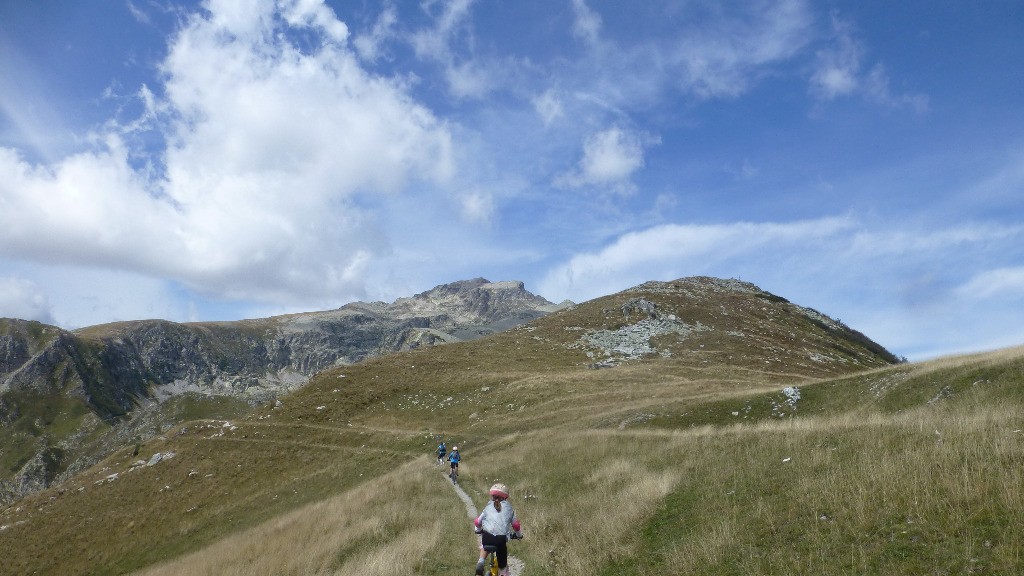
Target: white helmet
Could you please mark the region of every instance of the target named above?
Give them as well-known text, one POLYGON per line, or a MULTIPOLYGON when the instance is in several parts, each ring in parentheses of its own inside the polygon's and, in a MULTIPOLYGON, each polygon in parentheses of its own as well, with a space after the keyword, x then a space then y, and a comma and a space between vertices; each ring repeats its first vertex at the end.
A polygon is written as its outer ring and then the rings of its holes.
POLYGON ((497 496, 503 499, 509 499, 509 489, 505 484, 501 483, 495 483, 489 490, 489 494, 492 496, 497 496))

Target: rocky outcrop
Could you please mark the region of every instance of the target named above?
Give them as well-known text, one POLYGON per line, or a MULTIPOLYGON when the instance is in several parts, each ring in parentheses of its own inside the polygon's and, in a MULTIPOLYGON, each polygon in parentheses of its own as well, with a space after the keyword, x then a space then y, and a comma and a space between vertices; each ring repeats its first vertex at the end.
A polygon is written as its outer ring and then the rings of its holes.
POLYGON ((439 286, 427 292, 390 303, 352 303, 336 310, 296 314, 255 320, 183 324, 159 320, 124 322, 86 328, 72 333, 48 326, 56 335, 44 349, 30 356, 23 338, 0 339, 0 349, 7 350, 0 387, 52 389, 53 375, 67 371, 65 383, 75 375, 96 411, 106 418, 117 417, 130 410, 140 398, 158 398, 188 390, 210 394, 241 396, 256 402, 268 400, 299 385, 321 369, 405 349, 470 339, 512 327, 552 312, 559 307, 525 290, 521 282, 492 282, 476 279, 439 286))

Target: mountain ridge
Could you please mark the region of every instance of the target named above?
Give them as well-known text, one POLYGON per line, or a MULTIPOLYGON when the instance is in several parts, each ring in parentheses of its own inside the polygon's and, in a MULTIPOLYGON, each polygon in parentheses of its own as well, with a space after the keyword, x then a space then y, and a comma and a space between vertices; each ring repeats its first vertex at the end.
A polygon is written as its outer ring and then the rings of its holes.
MULTIPOLYGON (((337 309, 234 321, 176 323, 168 320, 132 320, 92 326, 70 331, 34 322, 11 319, 0 320, 0 423, 7 427, 0 430, 0 501, 8 501, 78 471, 125 442, 144 441, 175 422, 165 414, 164 401, 187 394, 235 399, 241 404, 268 402, 305 384, 314 373, 331 366, 350 364, 395 351, 472 339, 511 327, 556 310, 558 306, 527 291, 521 281, 492 282, 477 278, 443 285, 391 303, 349 303, 337 309), (106 435, 109 447, 93 440, 106 435)), ((239 404, 228 413, 244 409, 239 404)))

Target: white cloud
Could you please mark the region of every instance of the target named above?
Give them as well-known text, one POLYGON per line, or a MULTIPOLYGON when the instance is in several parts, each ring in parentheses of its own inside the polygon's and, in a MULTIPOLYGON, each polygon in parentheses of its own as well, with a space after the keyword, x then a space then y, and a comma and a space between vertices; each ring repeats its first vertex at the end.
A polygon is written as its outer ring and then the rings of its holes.
POLYGON ((148 14, 142 10, 137 7, 131 0, 127 0, 126 4, 131 14, 139 23, 146 24, 150 24, 151 20, 148 14))
POLYGON ((622 190, 632 189, 629 180, 632 174, 644 165, 644 146, 656 143, 658 139, 646 138, 639 134, 615 126, 606 130, 589 135, 583 143, 583 156, 576 170, 558 177, 557 184, 571 187, 594 186, 612 186, 622 190))
POLYGON ((823 99, 829 100, 854 93, 860 86, 860 75, 864 50, 861 42, 854 37, 851 24, 833 15, 832 20, 833 33, 835 38, 835 46, 827 50, 820 50, 817 54, 817 66, 811 78, 812 93, 823 99))
POLYGON ((866 100, 891 108, 907 108, 921 115, 929 110, 929 98, 922 94, 893 94, 890 88, 890 81, 883 65, 876 65, 867 76, 864 81, 864 91, 866 100))
POLYGON ((54 324, 50 301, 37 284, 27 280, 15 277, 0 277, 0 317, 33 320, 49 324, 54 324))
POLYGON ((975 300, 985 300, 997 297, 1011 297, 1024 299, 1024 267, 1019 266, 1015 267, 1007 267, 984 271, 974 276, 968 281, 957 289, 957 293, 964 298, 975 300))
POLYGON ((862 42, 857 38, 852 24, 833 13, 831 20, 835 45, 827 49, 819 50, 816 55, 816 68, 810 79, 810 92, 816 97, 826 101, 849 96, 860 95, 868 101, 891 108, 906 107, 918 113, 927 112, 929 102, 927 96, 919 94, 893 94, 890 87, 890 81, 883 65, 877 64, 868 71, 864 72, 865 49, 862 42))
POLYGON ((418 57, 439 60, 444 60, 451 57, 450 40, 465 26, 469 16, 469 12, 474 0, 455 0, 448 2, 440 2, 434 0, 423 3, 424 10, 429 13, 438 3, 442 5, 441 11, 435 19, 435 26, 429 29, 425 29, 413 34, 411 40, 418 57))
POLYGON ((851 218, 824 218, 791 222, 741 222, 717 225, 662 225, 617 236, 601 248, 577 254, 547 271, 537 291, 554 302, 567 298, 578 302, 612 293, 651 280, 667 280, 698 275, 741 278, 803 306, 809 306, 840 319, 900 355, 916 360, 963 350, 966 342, 977 350, 1020 344, 1024 335, 1019 315, 1005 314, 1024 298, 1024 267, 1017 265, 972 271, 972 263, 992 260, 979 257, 993 252, 1015 254, 1024 231, 1020 227, 976 224, 936 231, 909 228, 893 231, 872 229, 868 224, 851 218), (951 258, 959 259, 960 265, 950 266, 951 258))
POLYGON ((993 166, 989 169, 989 173, 978 178, 977 182, 960 192, 958 200, 964 210, 981 206, 987 210, 1008 213, 1014 211, 1020 204, 1020 198, 1024 197, 1024 149, 1020 144, 1001 154, 992 154, 988 151, 978 150, 993 166))
POLYGON ((396 8, 392 5, 387 5, 381 13, 373 27, 369 33, 357 35, 353 40, 353 45, 364 60, 372 62, 380 58, 384 44, 395 36, 394 27, 398 20, 396 8))
POLYGON ((564 110, 561 100, 553 90, 549 89, 540 95, 532 99, 532 102, 535 110, 541 118, 545 126, 549 126, 556 120, 564 116, 564 110))
POLYGON ((602 19, 600 15, 589 8, 584 0, 572 0, 572 5, 575 17, 573 25, 573 35, 593 45, 598 43, 602 19))
POLYGON ((343 42, 348 31, 320 1, 238 3, 210 0, 207 13, 192 16, 172 42, 161 70, 167 81, 148 108, 146 124, 168 143, 165 151, 153 156, 128 146, 139 126, 116 126, 98 142, 96 149, 42 165, 31 164, 16 150, 0 148, 0 255, 51 263, 70 262, 172 278, 204 294, 287 302, 307 298, 344 298, 361 293, 363 271, 391 249, 373 214, 374 195, 402 193, 410 182, 421 181, 428 186, 447 182, 454 170, 449 129, 409 96, 399 82, 366 74, 343 42), (288 42, 288 22, 324 39, 316 49, 301 48, 288 42))
POLYGON ((740 3, 738 9, 729 7, 713 11, 711 18, 701 18, 698 25, 683 31, 674 42, 658 47, 658 60, 671 64, 669 70, 676 75, 679 88, 703 98, 734 98, 746 91, 752 83, 763 76, 772 66, 795 56, 810 40, 813 20, 806 2, 802 0, 764 0, 758 2, 740 3))
POLYGON ((278 5, 285 20, 294 27, 300 27, 316 29, 322 31, 335 42, 344 42, 348 36, 348 27, 338 19, 332 9, 321 0, 278 0, 278 5))
POLYGON ((36 264, 26 263, 15 264, 0 260, 0 266, 18 270, 18 274, 44 289, 51 306, 54 324, 70 329, 115 321, 157 318, 175 321, 206 320, 251 317, 242 315, 194 317, 189 315, 189 306, 195 297, 172 282, 135 273, 95 267, 91 268, 75 265, 36 264))
POLYGON ((0 136, 4 141, 20 147, 28 154, 50 161, 66 152, 73 144, 67 135, 69 131, 66 114, 62 114, 60 104, 61 94, 53 88, 52 81, 48 81, 48 74, 23 55, 15 44, 4 35, 0 35, 0 78, 4 78, 0 85, 0 136))
POLYGON ((112 135, 107 141, 105 151, 72 156, 53 166, 31 166, 13 150, 0 148, 0 243, 0 252, 6 255, 53 263, 86 262, 101 266, 128 267, 147 266, 150 261, 162 262, 174 256, 173 248, 163 237, 166 227, 179 219, 171 205, 157 201, 145 194, 141 178, 128 164, 126 151, 118 138, 112 135))
MULTIPOLYGON (((457 98, 481 98, 493 90, 497 83, 494 66, 476 57, 474 53, 474 38, 470 24, 470 9, 475 0, 455 0, 450 2, 444 2, 439 13, 434 19, 434 26, 414 32, 410 37, 410 41, 417 55, 420 59, 440 65, 450 93, 457 98)), ((438 1, 424 2, 424 8, 429 14, 438 1)))
POLYGON ((887 256, 915 253, 927 253, 936 254, 948 252, 969 245, 983 245, 987 243, 1012 243, 1024 235, 1024 226, 976 223, 966 223, 937 230, 922 231, 911 229, 899 229, 882 232, 862 230, 857 232, 850 240, 851 253, 866 255, 887 256))
POLYGON ((463 195, 461 198, 461 212, 463 219, 469 222, 479 224, 489 224, 494 216, 495 208, 494 200, 492 195, 482 191, 478 190, 463 195))
POLYGON ((601 183, 624 180, 643 165, 643 148, 637 135, 616 128, 612 128, 589 137, 584 144, 584 156, 580 164, 582 178, 588 183, 601 183))
POLYGON ((577 301, 615 292, 651 279, 669 280, 685 276, 705 274, 729 276, 727 269, 743 270, 743 266, 725 266, 733 258, 757 258, 766 248, 783 254, 807 243, 818 245, 825 240, 846 232, 851 228, 852 222, 841 217, 789 223, 740 223, 725 225, 665 225, 623 235, 599 251, 579 254, 548 272, 541 284, 541 292, 559 299, 569 298, 577 301))
POLYGON ((589 94, 592 100, 603 102, 610 107, 626 110, 651 104, 666 97, 668 92, 681 93, 701 99, 734 98, 742 94, 779 64, 797 55, 813 36, 813 16, 805 0, 766 0, 729 4, 714 3, 712 10, 703 2, 682 3, 674 7, 678 12, 672 15, 676 24, 670 34, 652 33, 633 43, 600 31, 603 23, 601 15, 582 0, 573 0, 573 36, 584 41, 589 49, 586 58, 573 63, 572 74, 561 74, 564 84, 575 81, 572 91, 589 94))

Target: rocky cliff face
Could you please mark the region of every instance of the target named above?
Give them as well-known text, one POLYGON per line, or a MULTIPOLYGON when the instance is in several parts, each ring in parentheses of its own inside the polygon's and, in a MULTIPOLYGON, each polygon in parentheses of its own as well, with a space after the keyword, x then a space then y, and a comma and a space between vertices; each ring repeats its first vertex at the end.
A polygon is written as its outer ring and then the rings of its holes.
POLYGON ((391 352, 473 338, 509 328, 554 311, 559 307, 525 290, 521 282, 490 282, 481 278, 444 285, 392 303, 354 303, 335 310, 231 322, 181 324, 159 320, 135 321, 95 326, 72 332, 34 322, 0 319, 0 501, 8 501, 30 491, 44 488, 66 471, 78 469, 123 442, 158 433, 161 419, 154 415, 166 400, 189 392, 204 397, 231 397, 251 403, 265 402, 304 384, 310 376, 325 368, 391 352))

